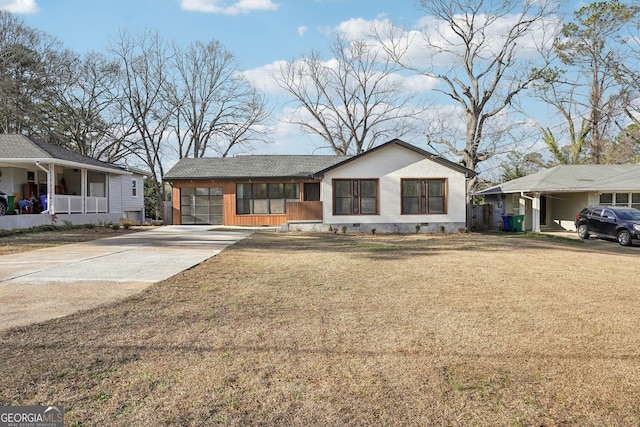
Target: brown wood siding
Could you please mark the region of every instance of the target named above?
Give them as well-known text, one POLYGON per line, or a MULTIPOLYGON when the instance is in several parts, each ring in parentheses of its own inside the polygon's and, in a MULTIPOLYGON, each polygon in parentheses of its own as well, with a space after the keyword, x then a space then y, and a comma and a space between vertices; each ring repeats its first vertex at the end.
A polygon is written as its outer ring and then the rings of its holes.
POLYGON ((287 219, 291 221, 302 220, 322 220, 322 201, 306 201, 304 202, 286 202, 287 219))
POLYGON ((180 199, 180 187, 174 185, 172 192, 172 224, 177 225, 181 225, 180 199))
MULTIPOLYGON (((173 209, 173 224, 181 224, 180 199, 180 188, 209 187, 222 187, 223 191, 224 209, 224 225, 231 226, 279 226, 287 223, 287 220, 322 220, 322 202, 287 202, 287 210, 288 214, 282 214, 260 215, 250 214, 236 215, 236 183, 246 183, 247 181, 192 181, 188 182, 173 182, 173 189, 172 205, 173 209), (299 205, 292 208, 295 213, 289 213, 289 205, 299 205)), ((299 182, 302 198, 303 183, 309 181, 299 182)), ((279 181, 268 181, 270 183, 279 181)))

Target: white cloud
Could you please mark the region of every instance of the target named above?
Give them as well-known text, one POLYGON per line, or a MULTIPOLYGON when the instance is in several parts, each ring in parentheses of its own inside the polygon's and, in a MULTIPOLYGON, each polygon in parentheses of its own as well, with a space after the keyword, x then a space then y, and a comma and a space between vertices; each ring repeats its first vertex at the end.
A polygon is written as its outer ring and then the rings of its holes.
POLYGON ((387 25, 389 21, 385 19, 381 20, 378 19, 374 20, 366 20, 362 18, 352 18, 337 25, 333 30, 336 32, 345 36, 347 40, 357 40, 366 38, 374 26, 380 26, 387 25))
POLYGON ((12 13, 21 14, 31 14, 39 12, 39 9, 35 1, 36 0, 0 0, 0 10, 4 10, 12 13))
POLYGON ((361 38, 371 27, 373 21, 368 21, 362 18, 353 18, 339 24, 335 29, 338 33, 342 34, 349 40, 356 40, 361 38))
POLYGON ((405 92, 413 94, 418 93, 427 92, 431 90, 440 83, 439 79, 433 77, 422 75, 410 75, 402 78, 402 86, 405 92))
MULTIPOLYGON (((464 53, 464 46, 459 36, 455 34, 449 23, 430 16, 426 16, 420 19, 417 29, 410 32, 407 39, 412 41, 407 52, 407 57, 413 64, 425 66, 446 66, 459 62, 464 53), (427 38, 429 43, 424 43, 427 38)), ((485 31, 478 31, 472 43, 476 44, 481 43, 477 56, 492 58, 502 49, 508 34, 523 17, 515 14, 509 14, 496 18, 484 15, 477 15, 475 19, 478 27, 486 26, 485 31)), ((517 41, 515 54, 520 58, 540 58, 539 50, 542 43, 549 43, 553 40, 552 36, 561 23, 556 16, 550 16, 539 20, 532 24, 528 34, 522 37, 517 41)), ((462 22, 466 19, 462 15, 454 17, 462 22)), ((467 25, 463 24, 463 28, 467 25)))
POLYGON ((254 69, 246 70, 241 74, 255 87, 262 92, 271 95, 284 95, 288 93, 278 86, 272 76, 280 67, 284 65, 286 61, 277 61, 254 69))
POLYGON ((298 34, 301 38, 308 30, 308 27, 306 26, 299 26, 297 32, 298 30, 298 34))
POLYGON ((305 134, 301 131, 299 126, 288 122, 286 119, 289 115, 294 113, 287 110, 282 110, 276 123, 271 129, 272 142, 268 144, 255 144, 254 148, 250 150, 250 154, 333 154, 332 150, 324 149, 317 149, 324 144, 318 137, 305 134))
POLYGON ((181 0, 181 7, 186 10, 190 11, 211 13, 229 15, 245 14, 254 11, 270 11, 277 10, 279 5, 270 0, 240 0, 232 4, 229 3, 223 0, 181 0))

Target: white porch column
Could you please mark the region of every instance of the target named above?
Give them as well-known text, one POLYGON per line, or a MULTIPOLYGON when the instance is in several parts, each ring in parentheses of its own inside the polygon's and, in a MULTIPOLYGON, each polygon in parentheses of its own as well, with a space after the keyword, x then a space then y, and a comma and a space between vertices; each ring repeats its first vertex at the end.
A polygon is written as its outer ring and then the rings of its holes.
POLYGON ((81 186, 82 206, 82 213, 87 213, 87 169, 82 168, 84 169, 81 169, 81 186))
POLYGON ((540 232, 541 230, 540 222, 541 210, 541 206, 540 193, 535 193, 532 202, 532 232, 540 232))
POLYGON ((42 166, 39 161, 36 161, 36 166, 45 172, 47 177, 47 212, 51 215, 55 214, 55 167, 52 163, 48 165, 48 169, 42 166))
MULTIPOLYGON (((534 193, 533 197, 525 196, 523 191, 519 199, 519 215, 525 215, 526 209, 526 201, 527 199, 532 201, 532 223, 531 232, 540 232, 540 208, 541 204, 540 199, 540 193, 534 193)), ((524 226, 523 224, 523 232, 524 230, 524 226)))
POLYGON ((47 174, 47 188, 48 210, 50 215, 54 215, 56 213, 55 204, 55 164, 49 164, 49 171, 47 174))

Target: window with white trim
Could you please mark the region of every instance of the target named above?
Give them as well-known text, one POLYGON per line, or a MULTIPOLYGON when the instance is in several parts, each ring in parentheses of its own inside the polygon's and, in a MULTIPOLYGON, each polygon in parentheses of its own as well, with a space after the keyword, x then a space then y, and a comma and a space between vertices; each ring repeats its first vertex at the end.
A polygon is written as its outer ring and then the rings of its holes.
POLYGON ((640 209, 640 193, 619 192, 621 193, 600 193, 599 198, 599 204, 604 205, 622 206, 631 207, 638 209, 640 209))

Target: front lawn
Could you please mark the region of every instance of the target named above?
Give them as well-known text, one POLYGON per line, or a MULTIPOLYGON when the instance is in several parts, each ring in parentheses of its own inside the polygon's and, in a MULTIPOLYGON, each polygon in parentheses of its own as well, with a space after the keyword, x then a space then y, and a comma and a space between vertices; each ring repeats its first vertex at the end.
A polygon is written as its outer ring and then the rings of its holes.
POLYGON ((0 255, 23 252, 66 244, 88 241, 130 233, 134 231, 145 229, 141 227, 126 228, 118 226, 44 226, 31 229, 19 230, 0 230, 0 255))
POLYGON ((122 302, 37 325, 0 332, 0 405, 63 404, 67 426, 227 425, 537 425, 639 425, 640 419, 640 286, 637 251, 565 242, 554 239, 529 239, 500 235, 370 235, 257 233, 199 265, 122 302))

